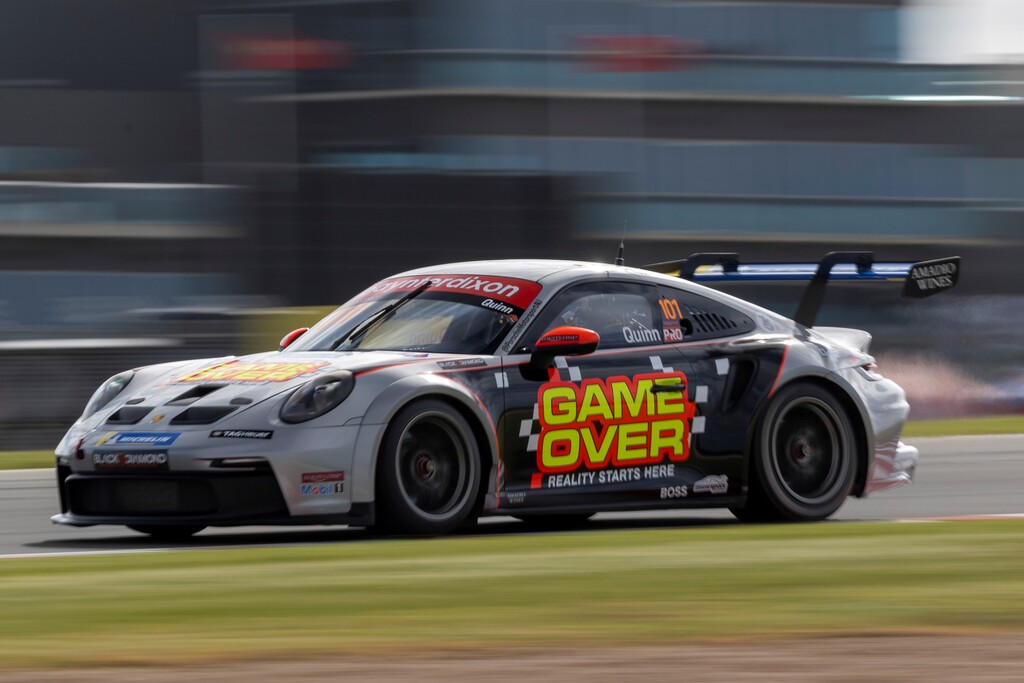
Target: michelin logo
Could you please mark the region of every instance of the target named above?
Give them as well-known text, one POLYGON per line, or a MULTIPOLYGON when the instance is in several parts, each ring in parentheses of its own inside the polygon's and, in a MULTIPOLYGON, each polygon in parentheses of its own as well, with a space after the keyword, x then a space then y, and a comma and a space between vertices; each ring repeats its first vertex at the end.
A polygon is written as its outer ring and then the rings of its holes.
POLYGON ((142 432, 111 432, 106 435, 97 442, 96 446, 109 445, 117 445, 124 444, 154 446, 168 446, 174 443, 181 433, 176 433, 158 432, 154 433, 142 432))

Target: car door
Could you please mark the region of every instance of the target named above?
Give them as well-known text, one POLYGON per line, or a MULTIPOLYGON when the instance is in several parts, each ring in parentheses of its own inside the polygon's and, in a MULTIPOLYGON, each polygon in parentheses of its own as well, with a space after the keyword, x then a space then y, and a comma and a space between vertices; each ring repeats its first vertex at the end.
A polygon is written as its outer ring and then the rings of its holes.
POLYGON ((664 340, 663 319, 655 287, 645 283, 602 280, 575 284, 556 293, 521 340, 516 353, 504 359, 506 408, 499 425, 502 448, 499 506, 514 511, 539 509, 590 510, 648 506, 664 500, 685 497, 691 476, 685 473, 691 425, 696 409, 689 395, 689 368, 680 350, 664 340), (596 331, 601 339, 596 351, 587 355, 555 357, 540 364, 531 354, 544 334, 566 325, 596 331))
POLYGON ((689 493, 691 499, 726 504, 724 499, 742 495, 747 469, 744 460, 759 406, 770 393, 778 376, 786 348, 783 335, 773 341, 754 334, 757 326, 749 316, 720 301, 682 288, 658 286, 659 306, 666 318, 666 325, 679 331, 670 335, 691 370, 691 385, 698 412, 693 424, 693 438, 690 463, 705 476, 694 484, 689 493))

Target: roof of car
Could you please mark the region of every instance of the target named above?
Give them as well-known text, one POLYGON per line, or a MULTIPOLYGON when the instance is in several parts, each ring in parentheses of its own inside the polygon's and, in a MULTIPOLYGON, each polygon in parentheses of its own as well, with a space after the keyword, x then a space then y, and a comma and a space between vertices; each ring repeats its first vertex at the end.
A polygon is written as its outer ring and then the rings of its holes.
POLYGON ((517 278, 539 282, 546 288, 550 286, 554 288, 589 277, 614 277, 629 280, 660 283, 700 294, 741 309, 752 315, 759 313, 777 315, 746 301, 688 280, 634 267, 582 261, 534 259, 509 259, 462 262, 436 265, 408 271, 392 277, 440 275, 469 275, 517 278))
MULTIPOLYGON (((436 265, 403 272, 394 277, 398 277, 437 274, 467 274, 503 276, 538 281, 555 274, 575 271, 576 275, 589 274, 603 274, 621 272, 628 272, 634 275, 641 274, 637 270, 607 264, 578 261, 535 259, 509 259, 462 262, 436 265)), ((643 272, 642 274, 657 277, 654 273, 643 272)))

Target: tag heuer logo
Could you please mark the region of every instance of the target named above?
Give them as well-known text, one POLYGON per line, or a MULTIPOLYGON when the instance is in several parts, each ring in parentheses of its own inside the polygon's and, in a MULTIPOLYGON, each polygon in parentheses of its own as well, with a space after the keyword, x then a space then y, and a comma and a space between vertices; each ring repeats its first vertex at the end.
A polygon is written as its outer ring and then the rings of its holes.
POLYGON ((274 431, 260 430, 216 430, 211 432, 210 438, 231 438, 254 439, 259 439, 263 440, 272 438, 274 431))

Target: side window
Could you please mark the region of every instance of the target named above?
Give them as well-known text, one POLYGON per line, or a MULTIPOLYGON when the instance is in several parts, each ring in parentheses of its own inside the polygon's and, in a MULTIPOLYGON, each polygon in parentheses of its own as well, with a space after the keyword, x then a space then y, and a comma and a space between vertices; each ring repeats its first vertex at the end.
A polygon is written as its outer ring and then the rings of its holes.
POLYGON ((526 338, 531 345, 544 332, 559 326, 569 325, 592 329, 600 335, 600 349, 622 348, 662 343, 660 310, 657 306, 653 287, 629 283, 599 282, 574 286, 558 294, 552 301, 526 338))
POLYGON ((661 286, 658 290, 658 305, 663 318, 663 336, 667 342, 694 341, 727 337, 748 333, 755 328, 754 321, 743 313, 707 297, 697 294, 661 286))

